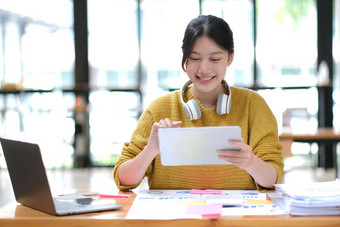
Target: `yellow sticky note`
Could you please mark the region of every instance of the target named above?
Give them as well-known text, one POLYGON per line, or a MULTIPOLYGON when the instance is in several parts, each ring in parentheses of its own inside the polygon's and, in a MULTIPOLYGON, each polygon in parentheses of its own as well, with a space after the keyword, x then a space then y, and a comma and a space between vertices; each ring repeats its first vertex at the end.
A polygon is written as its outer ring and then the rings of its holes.
POLYGON ((247 200, 247 204, 250 205, 270 205, 275 204, 273 201, 269 200, 247 200))
POLYGON ((203 205, 207 203, 204 201, 182 201, 181 204, 184 205, 203 205))

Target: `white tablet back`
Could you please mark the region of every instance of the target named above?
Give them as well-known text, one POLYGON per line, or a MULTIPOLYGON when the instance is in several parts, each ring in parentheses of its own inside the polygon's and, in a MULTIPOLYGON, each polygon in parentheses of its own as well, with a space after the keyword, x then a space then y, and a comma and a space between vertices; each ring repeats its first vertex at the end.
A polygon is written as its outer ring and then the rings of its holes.
POLYGON ((231 164, 219 159, 217 155, 217 150, 226 149, 234 149, 239 150, 239 148, 232 147, 228 143, 229 140, 234 140, 241 141, 241 130, 239 126, 220 126, 216 127, 197 127, 175 128, 165 128, 159 129, 158 134, 160 151, 161 161, 162 165, 166 166, 189 165, 220 165, 231 164))

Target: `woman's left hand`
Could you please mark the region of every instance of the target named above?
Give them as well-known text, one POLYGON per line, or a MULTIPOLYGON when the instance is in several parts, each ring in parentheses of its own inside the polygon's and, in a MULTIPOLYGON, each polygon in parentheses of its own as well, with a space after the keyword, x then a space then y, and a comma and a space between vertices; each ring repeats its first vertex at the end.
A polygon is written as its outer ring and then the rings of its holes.
POLYGON ((219 158, 223 160, 231 163, 241 168, 242 169, 247 169, 249 166, 251 162, 254 155, 252 151, 252 147, 244 143, 242 138, 242 141, 235 141, 231 140, 229 141, 229 145, 240 148, 240 150, 218 150, 217 153, 219 158))

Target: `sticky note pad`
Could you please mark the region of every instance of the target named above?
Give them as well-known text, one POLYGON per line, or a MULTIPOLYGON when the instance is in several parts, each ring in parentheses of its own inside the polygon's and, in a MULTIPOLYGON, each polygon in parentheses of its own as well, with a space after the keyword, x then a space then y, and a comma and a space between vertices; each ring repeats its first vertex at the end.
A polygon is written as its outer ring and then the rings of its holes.
POLYGON ((222 204, 207 204, 203 205, 191 205, 187 206, 186 213, 189 215, 220 215, 222 212, 222 204))
POLYGON ((222 190, 206 190, 192 189, 191 192, 191 194, 222 194, 222 190))

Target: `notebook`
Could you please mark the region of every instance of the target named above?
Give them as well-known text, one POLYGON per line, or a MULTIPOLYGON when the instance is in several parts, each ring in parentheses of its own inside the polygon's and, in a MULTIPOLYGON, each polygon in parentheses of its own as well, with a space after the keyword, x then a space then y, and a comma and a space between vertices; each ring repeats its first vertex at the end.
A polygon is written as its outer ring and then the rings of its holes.
POLYGON ((218 158, 216 150, 227 149, 239 150, 239 148, 230 146, 228 143, 229 140, 234 140, 241 141, 241 128, 238 126, 219 126, 217 127, 195 127, 173 128, 163 128, 159 129, 158 133, 160 153, 161 161, 162 165, 167 166, 190 165, 220 165, 231 164, 218 158))
POLYGON ((0 138, 0 140, 5 158, 16 200, 18 202, 25 206, 50 214, 59 216, 64 215, 76 214, 112 210, 120 209, 123 205, 116 204, 114 200, 104 200, 82 196, 74 196, 70 198, 62 196, 53 197, 50 188, 45 168, 43 162, 39 146, 36 144, 0 138))

